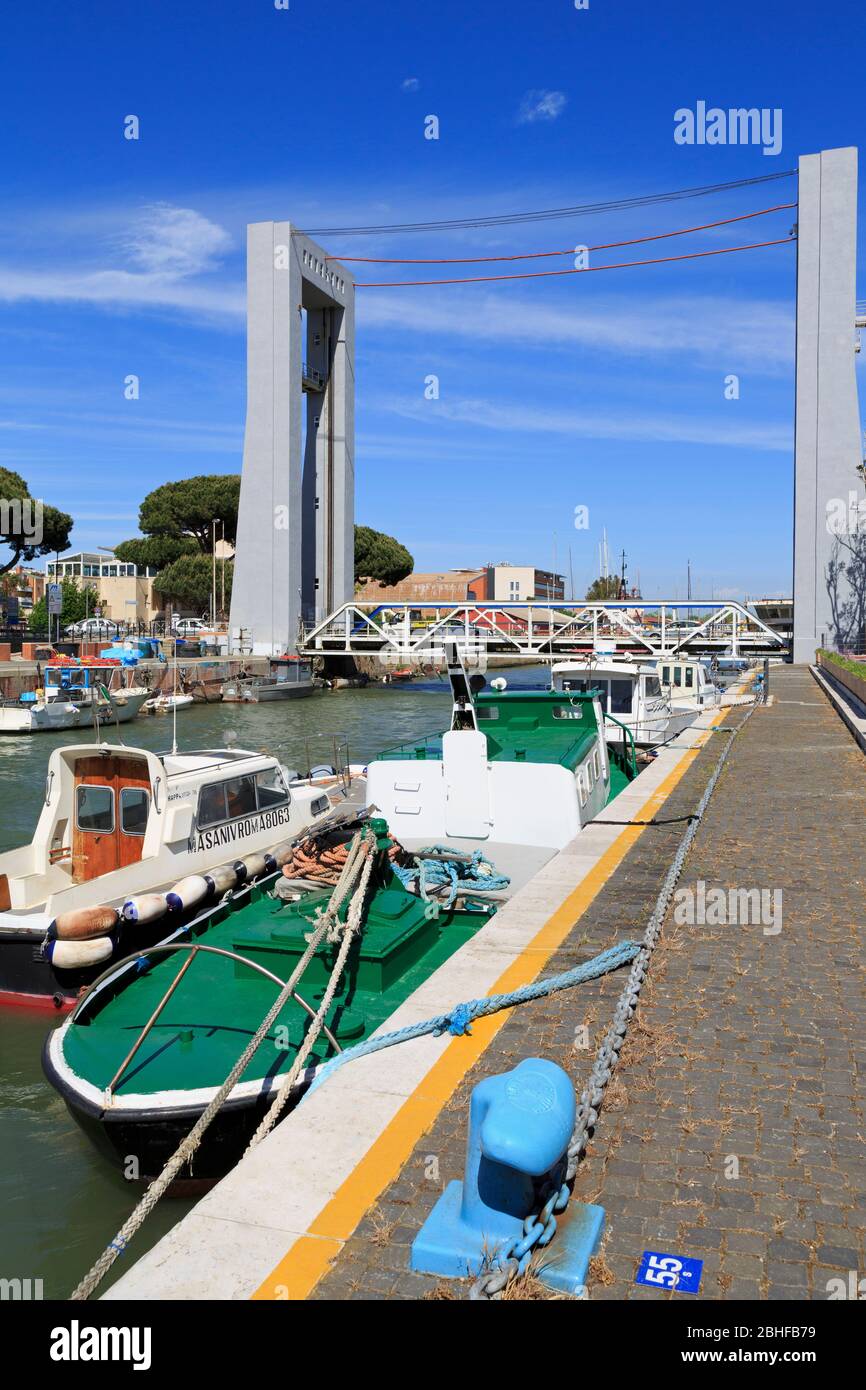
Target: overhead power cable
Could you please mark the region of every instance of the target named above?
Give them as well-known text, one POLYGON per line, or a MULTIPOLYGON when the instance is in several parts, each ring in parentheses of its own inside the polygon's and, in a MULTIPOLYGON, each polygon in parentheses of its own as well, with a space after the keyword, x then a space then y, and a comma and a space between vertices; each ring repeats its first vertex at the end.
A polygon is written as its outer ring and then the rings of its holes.
POLYGON ((322 227, 303 229, 305 235, 316 236, 363 235, 463 229, 500 226, 597 214, 709 195, 796 176, 797 170, 791 169, 750 178, 628 198, 527 212, 475 217, 360 226, 322 227))
MULTIPOLYGON (((325 258, 347 263, 426 265, 468 264, 517 261, 575 254, 575 247, 529 253, 518 253, 494 256, 474 256, 439 258, 390 258, 334 255, 325 258)), ((633 245, 680 236, 711 229, 797 207, 797 203, 785 203, 704 224, 625 240, 599 244, 587 247, 588 252, 633 245)))
POLYGON ((521 280, 590 274, 596 272, 632 267, 652 265, 708 257, 796 242, 796 237, 792 235, 784 238, 745 245, 721 248, 672 256, 598 266, 589 266, 582 269, 572 268, 561 270, 522 272, 514 274, 426 280, 387 282, 356 282, 355 288, 397 288, 419 286, 465 284, 484 282, 521 280))

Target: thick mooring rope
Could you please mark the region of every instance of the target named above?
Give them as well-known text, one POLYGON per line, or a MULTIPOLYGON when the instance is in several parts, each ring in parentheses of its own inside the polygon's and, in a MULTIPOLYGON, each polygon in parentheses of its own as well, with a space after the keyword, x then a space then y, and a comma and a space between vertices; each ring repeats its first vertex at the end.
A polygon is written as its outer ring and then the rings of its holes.
POLYGON ((356 835, 338 884, 328 906, 310 936, 307 947, 291 976, 225 1080, 191 1130, 168 1161, 160 1174, 151 1184, 129 1217, 70 1296, 73 1301, 86 1300, 92 1294, 181 1170, 194 1156, 207 1129, 232 1091, 294 991, 320 944, 334 928, 337 910, 355 877, 363 853, 367 856, 362 873, 367 875, 374 860, 375 837, 368 829, 356 835))
POLYGON ((315 1016, 308 1029, 302 1045, 289 1071, 284 1078, 269 1108, 248 1145, 247 1153, 261 1142, 280 1117, 306 1061, 322 1030, 343 972, 348 954, 354 939, 363 924, 363 910, 371 874, 375 861, 375 854, 370 846, 358 886, 354 893, 342 934, 340 948, 323 997, 315 1016))

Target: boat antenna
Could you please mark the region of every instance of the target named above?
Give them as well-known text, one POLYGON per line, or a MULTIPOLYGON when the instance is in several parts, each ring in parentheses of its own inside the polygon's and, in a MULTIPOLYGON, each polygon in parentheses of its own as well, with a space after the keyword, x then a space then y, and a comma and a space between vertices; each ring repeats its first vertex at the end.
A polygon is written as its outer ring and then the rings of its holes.
POLYGON ((172 713, 172 756, 177 756, 177 643, 178 639, 176 633, 173 639, 173 690, 172 713))

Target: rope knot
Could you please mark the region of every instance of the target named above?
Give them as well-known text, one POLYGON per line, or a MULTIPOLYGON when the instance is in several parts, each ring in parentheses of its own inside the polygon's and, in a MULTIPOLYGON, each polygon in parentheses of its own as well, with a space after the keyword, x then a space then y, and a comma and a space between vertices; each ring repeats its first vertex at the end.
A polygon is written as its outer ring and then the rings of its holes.
POLYGON ((451 1035, 456 1036, 471 1035, 471 1026, 473 1011, 471 1004, 464 1003, 457 1006, 448 1017, 448 1030, 451 1035))

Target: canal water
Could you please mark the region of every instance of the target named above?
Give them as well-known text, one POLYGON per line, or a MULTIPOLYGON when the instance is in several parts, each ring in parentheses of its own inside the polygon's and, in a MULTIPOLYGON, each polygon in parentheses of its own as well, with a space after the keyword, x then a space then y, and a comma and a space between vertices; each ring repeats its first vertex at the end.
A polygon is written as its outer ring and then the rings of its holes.
MULTIPOLYGON (((43 1009, 0 1008, 0 1278, 41 1280, 44 1298, 65 1298, 130 1213, 140 1192, 104 1161, 83 1137, 58 1096, 43 1078, 39 1057, 46 1032, 61 1020, 43 1009)), ((444 728, 451 707, 448 681, 435 681, 322 692, 307 699, 260 705, 225 704, 195 705, 177 713, 178 748, 220 747, 236 734, 238 748, 267 749, 292 768, 304 769, 308 762, 333 762, 333 738, 347 741, 351 761, 365 763, 382 749, 444 728)), ((28 842, 42 805, 46 765, 51 748, 72 741, 69 733, 0 738, 0 851, 28 842)), ((102 1287, 106 1286, 168 1230, 193 1204, 189 1200, 166 1197, 160 1202, 102 1287)), ((119 730, 125 743, 163 751, 171 744, 171 718, 139 718, 119 730)), ((543 687, 543 669, 525 667, 518 671, 501 671, 512 687, 543 687)))

